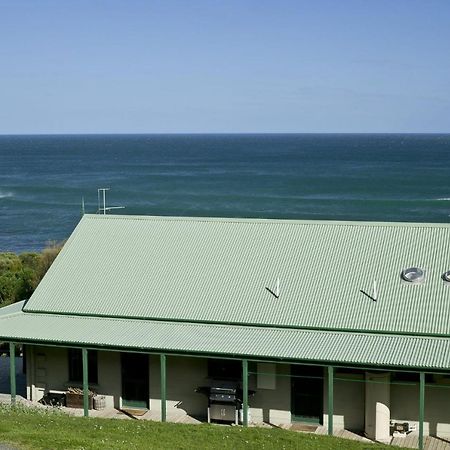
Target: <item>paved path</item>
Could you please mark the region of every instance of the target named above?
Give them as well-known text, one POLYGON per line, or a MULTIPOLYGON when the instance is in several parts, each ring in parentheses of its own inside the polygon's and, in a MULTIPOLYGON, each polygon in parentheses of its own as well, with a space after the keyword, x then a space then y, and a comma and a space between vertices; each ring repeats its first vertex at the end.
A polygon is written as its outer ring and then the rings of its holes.
MULTIPOLYGON (((334 436, 346 439, 369 443, 373 443, 372 441, 358 434, 356 434, 345 429, 335 429, 333 435, 334 433, 334 436)), ((328 434, 328 428, 324 426, 320 426, 316 428, 315 434, 319 434, 324 435, 328 434)))
MULTIPOLYGON (((408 448, 418 448, 418 435, 413 433, 403 437, 394 437, 391 442, 391 445, 399 447, 408 448)), ((424 436, 424 450, 450 450, 450 443, 444 440, 429 436, 424 436)))

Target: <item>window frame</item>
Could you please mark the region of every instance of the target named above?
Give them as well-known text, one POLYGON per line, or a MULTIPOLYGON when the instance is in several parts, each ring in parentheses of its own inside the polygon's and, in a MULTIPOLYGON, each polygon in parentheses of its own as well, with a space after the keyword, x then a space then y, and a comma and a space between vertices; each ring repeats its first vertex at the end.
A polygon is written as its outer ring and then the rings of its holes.
MULTIPOLYGON (((69 382, 74 383, 83 383, 83 378, 82 353, 81 349, 75 348, 68 348, 68 374, 69 382)), ((88 350, 88 384, 98 384, 98 354, 96 350, 88 350)))

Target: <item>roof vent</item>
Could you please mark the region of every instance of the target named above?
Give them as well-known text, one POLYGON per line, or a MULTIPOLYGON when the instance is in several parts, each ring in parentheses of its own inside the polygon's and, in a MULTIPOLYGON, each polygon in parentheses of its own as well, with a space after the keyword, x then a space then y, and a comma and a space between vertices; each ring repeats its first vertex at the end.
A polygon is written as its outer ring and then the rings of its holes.
POLYGON ((442 275, 442 279, 446 282, 450 283, 450 270, 448 271, 447 271, 442 275))
POLYGON ((420 283, 424 281, 425 279, 425 272, 423 269, 416 267, 411 267, 406 269, 402 270, 401 277, 404 281, 411 283, 420 283))

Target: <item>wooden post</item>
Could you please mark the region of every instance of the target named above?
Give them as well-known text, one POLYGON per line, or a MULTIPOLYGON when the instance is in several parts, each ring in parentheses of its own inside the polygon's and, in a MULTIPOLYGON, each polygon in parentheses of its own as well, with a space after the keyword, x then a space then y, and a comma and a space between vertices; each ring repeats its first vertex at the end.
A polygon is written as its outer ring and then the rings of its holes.
POLYGON ((160 380, 161 390, 160 388, 161 394, 161 422, 166 422, 167 418, 167 406, 166 404, 167 400, 167 396, 166 365, 166 355, 161 353, 160 358, 160 380))
POLYGON ((419 388, 419 433, 418 446, 419 450, 424 450, 424 415, 425 393, 425 373, 421 371, 420 375, 419 388))
POLYGON ((14 405, 16 404, 16 374, 15 353, 15 343, 11 342, 9 343, 10 363, 10 386, 11 400, 11 404, 14 405))
POLYGON ((89 397, 88 374, 88 352, 86 348, 82 348, 82 357, 83 379, 83 401, 84 417, 88 417, 89 415, 89 397))
POLYGON ((246 359, 242 360, 242 376, 243 380, 242 384, 243 396, 243 425, 244 427, 248 427, 248 362, 246 359))
POLYGON ((332 366, 328 366, 328 433, 329 435, 333 435, 333 425, 334 405, 334 369, 332 366))

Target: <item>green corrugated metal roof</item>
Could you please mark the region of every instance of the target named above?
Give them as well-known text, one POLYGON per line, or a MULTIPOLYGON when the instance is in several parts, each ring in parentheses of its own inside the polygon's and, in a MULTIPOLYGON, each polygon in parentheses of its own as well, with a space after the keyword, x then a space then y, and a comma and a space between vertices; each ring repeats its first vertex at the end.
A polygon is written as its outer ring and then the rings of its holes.
POLYGON ((381 366, 435 370, 448 370, 450 366, 450 340, 446 338, 402 336, 356 333, 254 327, 250 326, 181 323, 157 321, 50 315, 18 312, 0 319, 0 340, 5 338, 19 342, 56 343, 75 346, 79 345, 97 347, 104 346, 117 349, 135 348, 150 351, 184 353, 200 353, 227 356, 275 359, 293 359, 306 362, 313 361, 317 363, 337 363, 350 365, 381 366))
POLYGON ((10 315, 14 313, 20 312, 24 306, 25 302, 25 300, 18 302, 0 308, 0 317, 7 315, 10 315))
POLYGON ((25 307, 24 311, 155 319, 262 325, 266 326, 356 330, 386 333, 450 334, 450 289, 441 278, 442 273, 450 269, 450 224, 394 224, 384 223, 180 218, 85 215, 55 262, 25 307), (408 285, 400 280, 401 269, 418 265, 426 270, 426 282, 421 285, 408 285), (374 278, 377 283, 378 301, 374 302, 360 291, 372 294, 374 278), (280 280, 280 298, 275 298, 265 287, 274 290, 278 276, 280 280))

